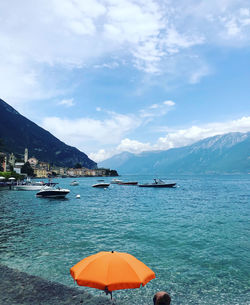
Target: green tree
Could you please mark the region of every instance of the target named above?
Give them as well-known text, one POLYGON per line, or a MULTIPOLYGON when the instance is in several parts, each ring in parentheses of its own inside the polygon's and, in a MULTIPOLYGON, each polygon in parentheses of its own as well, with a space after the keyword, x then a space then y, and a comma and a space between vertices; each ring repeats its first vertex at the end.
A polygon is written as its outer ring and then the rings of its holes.
POLYGON ((32 177, 33 175, 34 177, 34 171, 29 162, 27 162, 22 166, 21 171, 21 173, 26 173, 27 175, 32 177))
POLYGON ((4 160, 4 156, 5 158, 4 154, 1 154, 0 152, 0 164, 2 164, 4 160))
POLYGON ((82 168, 82 165, 79 163, 78 163, 73 167, 77 169, 78 168, 82 168))
MULTIPOLYGON (((4 157, 5 159, 4 153, 3 155, 0 151, 0 171, 3 171, 3 169, 2 165, 4 161, 4 157)), ((1 142, 1 138, 0 140, 1 142)))

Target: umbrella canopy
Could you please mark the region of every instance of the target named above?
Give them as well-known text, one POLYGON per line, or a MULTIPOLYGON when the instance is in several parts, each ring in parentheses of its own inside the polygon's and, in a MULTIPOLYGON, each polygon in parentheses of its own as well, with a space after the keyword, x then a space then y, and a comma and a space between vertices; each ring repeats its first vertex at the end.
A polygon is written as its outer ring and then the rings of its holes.
POLYGON ((9 180, 15 180, 15 178, 14 177, 10 177, 9 180))
POLYGON ((5 180, 5 177, 1 176, 0 175, 0 180, 5 180))
POLYGON ((155 273, 143 263, 128 253, 114 252, 100 252, 84 259, 79 262, 69 270, 71 274, 76 281, 78 285, 90 287, 99 289, 111 292, 115 290, 133 288, 138 288, 147 284, 151 280, 155 278, 155 273))

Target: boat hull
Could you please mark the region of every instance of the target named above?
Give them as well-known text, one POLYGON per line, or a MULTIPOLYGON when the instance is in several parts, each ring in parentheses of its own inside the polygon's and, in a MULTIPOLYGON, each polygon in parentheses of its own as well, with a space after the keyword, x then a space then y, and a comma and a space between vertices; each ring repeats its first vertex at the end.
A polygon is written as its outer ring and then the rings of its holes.
POLYGON ((106 183, 100 183, 92 185, 92 187, 99 188, 105 188, 109 187, 110 184, 106 183))
POLYGON ((68 191, 42 191, 43 192, 39 192, 35 195, 38 197, 51 198, 65 198, 65 196, 70 192, 68 191))
POLYGON ((137 185, 140 187, 148 187, 163 188, 172 188, 176 186, 176 183, 170 183, 168 184, 147 184, 137 185))
POLYGON ((30 191, 37 191, 42 190, 40 189, 44 186, 40 185, 42 186, 36 185, 16 185, 15 187, 14 185, 14 190, 30 191))
POLYGON ((77 182, 75 183, 70 183, 70 186, 78 186, 80 184, 77 182))
POLYGON ((139 183, 137 182, 119 182, 118 185, 136 185, 139 183))

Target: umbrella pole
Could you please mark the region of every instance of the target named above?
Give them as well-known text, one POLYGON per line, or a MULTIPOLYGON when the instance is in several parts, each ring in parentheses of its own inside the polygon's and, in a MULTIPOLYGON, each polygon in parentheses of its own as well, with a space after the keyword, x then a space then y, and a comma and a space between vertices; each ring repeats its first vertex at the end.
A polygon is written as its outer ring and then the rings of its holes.
POLYGON ((112 300, 112 291, 109 291, 107 285, 104 290, 104 291, 106 294, 106 295, 110 294, 112 300))

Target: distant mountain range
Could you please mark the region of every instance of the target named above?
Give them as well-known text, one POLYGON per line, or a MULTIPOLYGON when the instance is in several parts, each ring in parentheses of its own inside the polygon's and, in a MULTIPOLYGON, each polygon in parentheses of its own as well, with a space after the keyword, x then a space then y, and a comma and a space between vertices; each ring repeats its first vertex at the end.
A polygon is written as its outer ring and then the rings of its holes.
POLYGON ((220 173, 250 173, 250 132, 246 133, 229 133, 224 135, 220 135, 204 139, 189 146, 171 149, 164 151, 152 151, 144 152, 138 155, 127 152, 122 153, 104 161, 99 164, 100 166, 108 168, 114 168, 121 174, 178 174, 197 174, 220 173))
POLYGON ((25 147, 29 149, 29 157, 33 156, 42 161, 48 162, 55 165, 66 167, 71 167, 78 163, 87 168, 92 169, 98 167, 95 162, 88 158, 88 156, 74 147, 67 145, 48 132, 20 114, 13 108, 4 101, 0 99, 0 129, 1 151, 9 153, 13 152, 18 157, 24 154, 25 147))

